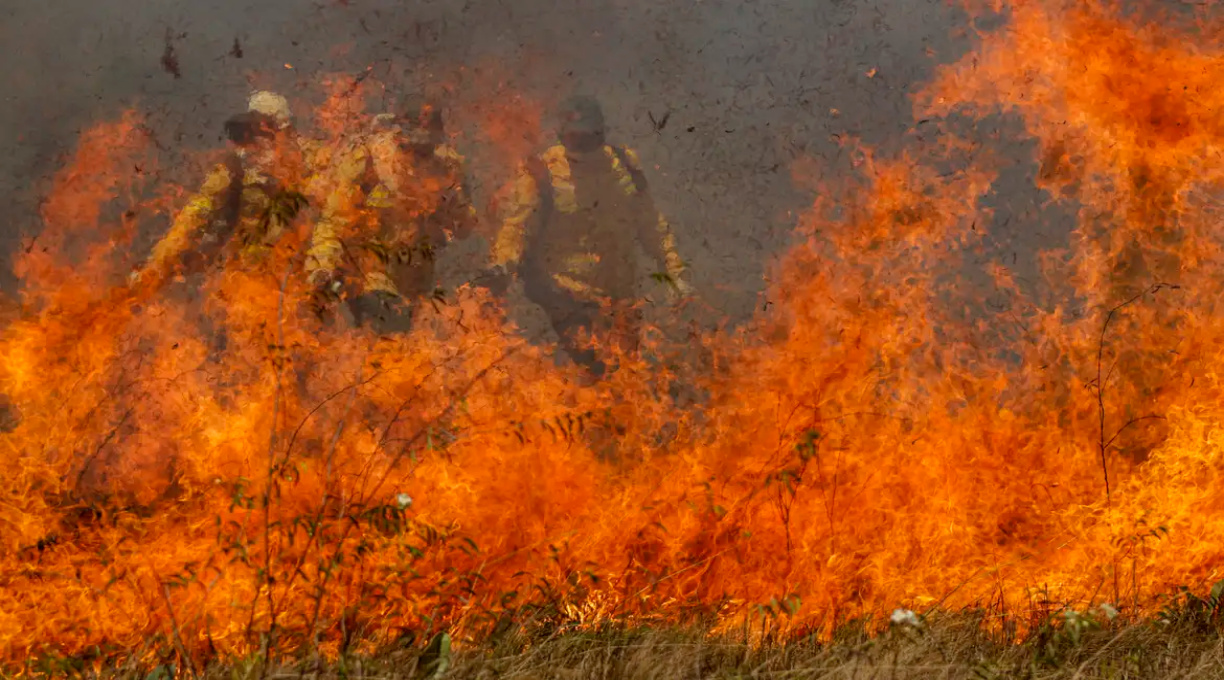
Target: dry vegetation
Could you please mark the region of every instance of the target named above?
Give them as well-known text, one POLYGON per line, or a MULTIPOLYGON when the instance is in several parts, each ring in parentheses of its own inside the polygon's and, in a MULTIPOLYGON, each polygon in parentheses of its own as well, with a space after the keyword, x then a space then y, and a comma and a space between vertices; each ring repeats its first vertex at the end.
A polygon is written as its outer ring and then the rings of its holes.
MULTIPOLYGON (((460 654, 447 678, 554 678, 560 680, 583 678, 835 678, 839 679, 880 678, 1165 678, 1218 677, 1224 670, 1224 654, 1217 629, 1209 626, 1150 623, 1093 629, 1073 640, 1064 629, 1050 629, 1022 644, 1011 644, 985 633, 971 617, 953 617, 918 631, 898 627, 876 637, 849 628, 832 644, 800 639, 789 644, 754 647, 733 639, 711 639, 689 631, 640 631, 556 637, 521 649, 502 647, 491 653, 460 654)), ((360 669, 372 677, 408 677, 414 665, 378 660, 360 669)))
MULTIPOLYGON (((1224 448, 1218 435, 1224 419, 1224 333, 1219 294, 1224 255, 1217 195, 1224 182, 1224 99, 1209 97, 1224 80, 1224 52, 1185 48, 1153 26, 1135 27, 1106 8, 1016 3, 1012 22, 926 87, 921 116, 1019 114, 1045 154, 1079 166, 1058 190, 1082 208, 1076 251, 1059 268, 1063 296, 1089 312, 1032 307, 1025 320, 965 323, 943 292, 976 250, 989 214, 978 207, 1008 167, 954 133, 892 158, 856 147, 857 177, 825 188, 796 229, 809 237, 779 263, 768 310, 744 332, 689 337, 682 346, 626 357, 604 384, 589 386, 505 323, 496 299, 468 288, 434 307, 411 333, 383 339, 332 329, 293 311, 314 292, 302 272, 306 214, 257 268, 230 262, 202 287, 225 313, 180 304, 152 283, 131 286, 110 248, 129 239, 137 219, 98 227, 115 195, 146 190, 129 168, 156 155, 135 112, 90 131, 54 183, 38 245, 21 256, 25 308, 0 337, 0 456, 0 678, 7 673, 135 680, 310 678, 1224 678, 1219 622, 1223 552, 1224 448), (1178 285, 1154 271, 1135 297, 1111 276, 1132 242, 1151 244, 1157 230, 1184 234, 1153 250, 1178 285), (915 603, 936 608, 928 617, 900 611, 889 621, 844 623, 845 617, 915 603), (71 254, 82 233, 109 243, 83 262, 71 254), (693 409, 670 396, 693 383, 710 398, 693 409), (687 364, 697 346, 713 359, 698 371, 687 364), (686 625, 701 615, 733 630, 686 625)), ((332 121, 355 84, 343 81, 315 119, 332 121)), ((1021 296, 1012 273, 999 269, 995 282, 1021 296)), ((362 123, 335 126, 337 149, 362 123)))
POLYGON ((175 665, 128 664, 94 671, 47 658, 31 661, 26 673, 119 680, 169 680, 174 677, 250 680, 269 678, 364 678, 424 680, 514 678, 547 679, 814 678, 847 679, 945 678, 949 679, 1040 678, 1218 678, 1224 671, 1224 657, 1216 597, 1199 598, 1182 594, 1177 604, 1140 623, 1123 623, 1108 607, 1085 613, 1066 610, 1050 616, 1023 639, 1006 632, 989 632, 999 617, 982 613, 956 613, 911 619, 872 633, 862 621, 840 627, 829 641, 801 635, 782 641, 747 642, 752 633, 714 635, 696 628, 610 627, 592 631, 508 632, 506 628, 479 641, 467 641, 450 653, 450 637, 440 634, 423 646, 406 641, 371 655, 348 655, 322 663, 315 659, 268 667, 255 657, 175 673, 175 665))

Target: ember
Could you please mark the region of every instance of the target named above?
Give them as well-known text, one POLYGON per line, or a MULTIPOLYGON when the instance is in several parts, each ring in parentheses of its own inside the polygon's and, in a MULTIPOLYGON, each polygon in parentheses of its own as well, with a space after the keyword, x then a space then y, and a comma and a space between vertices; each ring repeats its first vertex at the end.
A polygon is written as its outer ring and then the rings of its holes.
MULTIPOLYGON (((991 191, 1000 163, 950 132, 891 159, 851 145, 859 176, 826 185, 800 225, 801 242, 777 266, 768 309, 739 332, 702 334, 678 348, 649 328, 641 352, 618 357, 619 369, 593 386, 513 327, 490 292, 471 285, 420 311, 409 333, 383 335, 303 313, 313 292, 303 255, 332 174, 310 174, 303 153, 279 156, 305 201, 255 259, 234 258, 196 278, 129 279, 124 254, 141 223, 165 226, 165 206, 184 207, 178 190, 152 186, 156 158, 135 112, 86 133, 45 203, 39 246, 18 256, 23 300, 0 337, 0 546, 0 662, 16 669, 34 655, 177 657, 191 667, 218 656, 369 649, 449 630, 459 643, 508 625, 586 626, 609 620, 678 621, 711 616, 728 629, 750 619, 774 632, 829 631, 852 616, 917 628, 930 608, 988 607, 1023 623, 1064 608, 1139 616, 1179 585, 1203 590, 1222 578, 1224 449, 1219 448, 1224 387, 1215 369, 1224 340, 1215 275, 1224 269, 1219 229, 1224 172, 1224 56, 1204 25, 1173 35, 1174 20, 1137 19, 1092 3, 1017 3, 1006 22, 916 96, 915 120, 1014 113, 1038 143, 1039 183, 1080 218, 1069 252, 1049 256, 1049 277, 1062 302, 1050 310, 1030 303, 1004 270, 995 275, 1026 312, 1012 327, 966 320, 956 278, 992 219, 978 202, 991 191), (699 349, 712 360, 699 369, 677 360, 699 349), (683 406, 668 396, 696 392, 698 406, 683 406)), ((355 130, 370 130, 374 117, 353 93, 373 83, 331 82, 310 156, 326 168, 355 130)), ((516 122, 488 121, 483 140, 505 139, 523 113, 516 122)), ((620 346, 596 336, 596 348, 615 355, 620 346)))

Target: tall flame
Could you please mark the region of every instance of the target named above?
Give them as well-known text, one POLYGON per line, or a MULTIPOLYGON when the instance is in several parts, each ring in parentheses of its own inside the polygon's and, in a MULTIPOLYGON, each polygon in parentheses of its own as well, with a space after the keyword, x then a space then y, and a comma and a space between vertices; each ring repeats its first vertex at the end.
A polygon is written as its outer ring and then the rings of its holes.
MULTIPOLYGON (((1069 258, 1050 258, 1065 304, 1032 310, 1014 330, 963 313, 975 304, 956 283, 991 216, 978 202, 991 191, 1000 162, 950 133, 890 159, 855 147, 857 176, 825 187, 800 226, 801 241, 778 264, 771 307, 742 330, 694 338, 708 359, 694 386, 660 332, 604 384, 589 388, 511 328, 486 292, 466 288, 425 314, 411 335, 387 338, 317 324, 297 311, 307 291, 299 257, 311 218, 304 214, 260 266, 219 271, 204 283, 207 302, 173 297, 164 289, 117 286, 116 247, 150 210, 130 183, 132 160, 147 154, 134 113, 87 133, 44 210, 45 236, 19 260, 25 307, 0 338, 0 388, 21 414, 15 429, 0 436, 0 660, 11 665, 52 650, 101 662, 115 654, 175 653, 191 664, 219 654, 374 646, 444 627, 478 638, 496 623, 590 625, 604 620, 675 621, 707 616, 727 627, 755 616, 782 628, 827 632, 842 621, 899 606, 982 607, 1023 623, 1053 606, 1108 600, 1140 615, 1176 586, 1200 587, 1218 578, 1224 529, 1213 517, 1224 506, 1219 364, 1224 328, 1216 314, 1220 199, 1224 55, 1201 36, 1220 34, 1208 24, 1184 32, 1101 5, 1023 3, 1009 7, 1009 20, 960 62, 943 68, 915 100, 918 116, 1017 114, 1039 143, 1040 185, 1080 217, 1069 258), (695 387, 703 394, 695 407, 681 407, 672 397, 695 387)), ((348 94, 360 84, 336 81, 318 118, 333 144, 369 124, 348 94)), ((487 126, 487 139, 517 138, 533 107, 522 102, 517 120, 487 126)))

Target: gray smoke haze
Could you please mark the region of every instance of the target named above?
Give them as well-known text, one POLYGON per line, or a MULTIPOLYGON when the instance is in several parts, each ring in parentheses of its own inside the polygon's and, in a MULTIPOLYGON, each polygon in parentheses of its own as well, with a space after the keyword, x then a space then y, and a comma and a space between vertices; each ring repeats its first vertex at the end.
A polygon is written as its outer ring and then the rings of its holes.
MULTIPOLYGON (((605 105, 615 141, 639 149, 658 200, 675 224, 682 253, 692 264, 693 281, 728 317, 743 318, 757 302, 766 264, 787 245, 796 214, 812 199, 792 186, 790 171, 794 159, 808 155, 836 168, 839 136, 855 136, 885 151, 898 148, 913 122, 909 94, 927 80, 937 65, 957 60, 970 46, 964 16, 941 0, 611 0, 262 0, 48 0, 2 3, 0 29, 6 56, 2 79, 0 193, 10 207, 0 225, 0 251, 11 253, 22 235, 37 233, 35 213, 43 181, 82 129, 133 105, 148 113, 155 136, 173 155, 217 146, 223 119, 243 106, 253 75, 292 96, 305 96, 319 73, 372 71, 390 90, 419 88, 433 69, 501 63, 524 95, 551 101, 575 88, 599 94, 605 105), (668 124, 656 132, 654 122, 669 112, 668 124)), ((1030 189, 1000 200, 1016 215, 1032 213, 1036 196, 1030 189)), ((1015 183, 1031 172, 1031 152, 1019 149, 1015 183)), ((6 256, 3 288, 14 289, 6 256)))

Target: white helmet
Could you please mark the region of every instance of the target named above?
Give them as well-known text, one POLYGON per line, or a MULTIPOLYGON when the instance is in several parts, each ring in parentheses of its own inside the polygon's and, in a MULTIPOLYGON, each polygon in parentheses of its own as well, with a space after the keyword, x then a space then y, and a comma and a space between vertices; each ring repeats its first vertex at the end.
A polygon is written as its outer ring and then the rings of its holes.
POLYGON ((371 128, 375 130, 389 130, 398 127, 399 122, 396 115, 392 113, 381 113, 374 116, 371 121, 371 128))
POLYGON ((259 113, 275 118, 281 127, 286 127, 292 122, 292 116, 287 99, 282 95, 269 91, 259 91, 252 93, 248 101, 248 111, 259 113))

